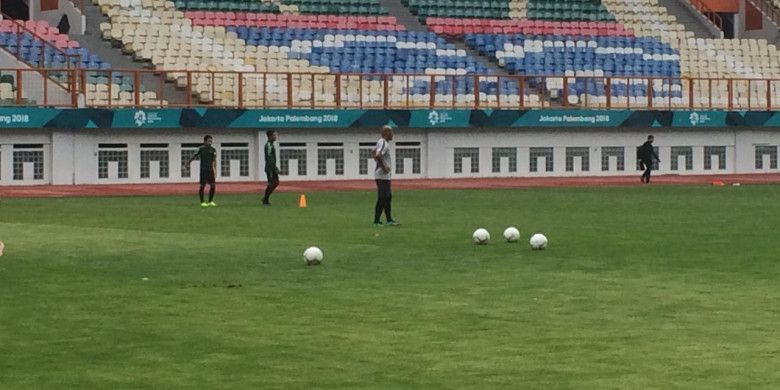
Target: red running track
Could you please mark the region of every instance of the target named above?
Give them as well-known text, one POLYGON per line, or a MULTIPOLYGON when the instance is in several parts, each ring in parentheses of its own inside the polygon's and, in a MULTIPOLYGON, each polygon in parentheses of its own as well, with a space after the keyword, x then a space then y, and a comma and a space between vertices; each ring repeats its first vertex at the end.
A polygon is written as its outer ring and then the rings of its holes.
MULTIPOLYGON (((535 178, 425 179, 398 179, 393 181, 394 190, 477 189, 525 188, 570 187, 640 186, 639 175, 635 176, 603 177, 557 177, 535 178)), ((58 197, 81 196, 140 196, 163 195, 188 195, 197 192, 197 183, 178 183, 174 184, 136 184, 5 186, 0 187, 0 197, 58 197)), ((747 184, 780 184, 780 174, 742 174, 740 175, 718 175, 694 176, 662 175, 654 176, 652 185, 710 185, 717 180, 728 186, 734 183, 747 184)), ((299 181, 283 182, 277 191, 284 192, 304 193, 324 191, 345 191, 372 190, 376 187, 372 180, 330 180, 328 181, 299 181)), ((245 183, 218 183, 218 193, 261 193, 265 186, 265 182, 249 182, 245 183)))

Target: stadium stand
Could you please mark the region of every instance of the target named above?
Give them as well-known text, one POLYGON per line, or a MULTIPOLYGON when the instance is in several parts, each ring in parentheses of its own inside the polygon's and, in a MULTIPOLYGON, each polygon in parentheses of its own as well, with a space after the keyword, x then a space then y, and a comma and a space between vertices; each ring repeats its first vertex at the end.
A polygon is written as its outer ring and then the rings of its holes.
POLYGON ((386 9, 380 4, 378 0, 285 0, 285 4, 297 6, 298 12, 302 13, 321 14, 358 15, 387 15, 386 9))
MULTIPOLYGON (((150 60, 158 69, 193 70, 200 72, 190 76, 199 101, 219 105, 237 105, 237 81, 235 74, 212 74, 206 72, 266 72, 270 74, 242 77, 242 104, 249 106, 284 106, 290 98, 286 86, 289 82, 296 92, 295 101, 323 105, 333 104, 337 97, 347 105, 382 104, 385 100, 385 84, 390 95, 388 100, 396 104, 430 105, 432 88, 435 102, 473 104, 475 80, 462 78, 456 81, 445 76, 490 73, 486 66, 432 33, 406 31, 391 17, 279 15, 203 11, 187 12, 176 10, 171 2, 99 0, 101 5, 113 23, 101 26, 105 38, 122 42, 125 51, 142 60, 150 60), (395 75, 414 75, 407 77, 358 76, 353 73, 377 73, 395 75), (285 72, 299 72, 310 74, 288 76, 285 72), (337 81, 334 72, 348 75, 337 81), (273 25, 280 27, 254 27, 273 25), (432 80, 431 75, 441 76, 432 80)), ((486 94, 499 91, 498 79, 487 79, 480 82, 480 87, 486 94)), ((500 85, 509 93, 518 94, 517 84, 505 79, 500 85)), ((188 83, 186 74, 171 72, 168 76, 183 86, 188 83)))
MULTIPOLYGON (((93 72, 89 70, 106 70, 112 68, 112 64, 104 61, 98 56, 90 53, 87 49, 81 48, 78 42, 61 33, 45 21, 17 21, 5 19, 0 21, 0 47, 17 56, 20 60, 34 68, 41 67, 55 69, 47 74, 48 78, 63 86, 70 82, 74 75, 70 72, 57 70, 78 68, 87 70, 83 73, 86 103, 93 105, 105 104, 111 100, 117 105, 130 105, 134 102, 132 94, 134 86, 131 79, 121 72, 114 72, 109 83, 109 78, 100 72, 93 72)), ((7 105, 17 103, 15 94, 11 95, 16 89, 15 83, 10 90, 6 87, 0 87, 2 104, 7 105)), ((144 92, 141 99, 146 103, 157 103, 155 92, 144 92)), ((31 104, 36 102, 23 99, 22 104, 31 104)))
POLYGON ((549 76, 544 79, 530 79, 530 84, 537 82, 544 83, 546 94, 553 98, 567 96, 562 103, 575 104, 585 101, 590 105, 644 106, 651 104, 672 106, 723 107, 731 103, 737 108, 766 105, 768 101, 766 90, 770 89, 772 101, 777 99, 777 85, 745 80, 729 82, 718 80, 689 81, 684 78, 708 79, 741 78, 754 80, 779 77, 780 60, 776 47, 763 40, 738 40, 697 38, 653 0, 555 1, 540 1, 496 3, 459 2, 451 9, 443 9, 439 0, 409 0, 410 9, 436 33, 455 39, 464 37, 466 42, 482 54, 492 58, 510 73, 525 76, 549 76), (608 87, 605 78, 612 78, 608 87))
MULTIPOLYGON (((654 0, 512 0, 485 2, 474 0, 404 0, 409 10, 428 26, 429 32, 409 31, 376 0, 284 0, 243 1, 161 0, 92 0, 110 20, 98 26, 102 36, 139 61, 147 61, 168 80, 195 97, 194 102, 219 106, 286 106, 290 104, 318 106, 429 105, 471 106, 476 102, 486 106, 509 105, 676 106, 749 108, 780 100, 777 83, 763 82, 768 78, 780 78, 780 53, 765 40, 738 40, 697 38, 654 0), (473 51, 463 50, 447 40, 463 40, 473 51), (497 62, 503 73, 492 72, 487 60, 497 62)), ((38 38, 10 33, 11 20, 0 23, 0 44, 34 66, 56 67, 71 64, 70 55, 79 58, 73 65, 86 69, 84 87, 89 105, 130 105, 139 97, 144 104, 168 104, 153 92, 145 92, 136 77, 117 71, 107 72, 112 66, 42 21, 25 24, 38 38), (51 48, 37 43, 38 39, 51 43, 51 48)), ((8 87, 1 87, 3 96, 9 96, 8 87)))
POLYGON ((766 79, 780 79, 780 54, 775 46, 762 39, 730 39, 696 38, 681 25, 677 23, 675 16, 667 14, 665 9, 657 5, 654 0, 605 0, 606 7, 615 15, 616 19, 638 34, 657 37, 668 43, 680 53, 682 76, 695 79, 716 79, 711 81, 700 81, 683 87, 686 102, 693 93, 695 107, 724 107, 731 101, 736 109, 767 105, 767 86, 774 102, 779 98, 777 83, 772 83, 768 86, 758 82, 745 81, 733 82, 731 86, 723 78, 766 79), (729 100, 729 88, 734 96, 729 100))

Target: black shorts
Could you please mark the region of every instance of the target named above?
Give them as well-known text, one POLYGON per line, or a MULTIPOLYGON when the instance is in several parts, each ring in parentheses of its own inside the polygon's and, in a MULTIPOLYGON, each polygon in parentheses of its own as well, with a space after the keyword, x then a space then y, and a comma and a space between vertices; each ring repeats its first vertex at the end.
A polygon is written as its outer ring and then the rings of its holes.
POLYGON ((279 182, 279 178, 278 171, 272 169, 268 169, 267 171, 266 169, 267 181, 270 183, 277 183, 279 182))
POLYGON ((200 173, 200 184, 215 184, 215 176, 213 170, 209 169, 207 170, 201 170, 200 173))

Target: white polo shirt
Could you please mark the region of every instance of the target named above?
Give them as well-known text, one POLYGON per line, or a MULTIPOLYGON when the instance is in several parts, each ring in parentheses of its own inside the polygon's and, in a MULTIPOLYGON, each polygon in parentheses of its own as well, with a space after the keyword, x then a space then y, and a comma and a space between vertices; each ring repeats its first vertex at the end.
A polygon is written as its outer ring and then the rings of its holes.
POLYGON ((383 158, 384 163, 390 168, 390 172, 385 173, 381 166, 378 163, 374 173, 375 179, 384 180, 390 180, 392 175, 393 166, 392 161, 392 148, 390 142, 384 139, 385 138, 380 138, 376 145, 374 149, 374 154, 380 154, 383 158))

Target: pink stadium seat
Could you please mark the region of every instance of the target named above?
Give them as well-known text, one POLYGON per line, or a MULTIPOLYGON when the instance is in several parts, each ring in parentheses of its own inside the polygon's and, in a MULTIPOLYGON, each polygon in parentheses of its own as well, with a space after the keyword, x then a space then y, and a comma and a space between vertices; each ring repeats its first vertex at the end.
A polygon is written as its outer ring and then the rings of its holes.
POLYGON ((440 34, 453 37, 475 33, 512 34, 528 33, 538 35, 573 35, 596 36, 629 36, 633 35, 620 24, 616 23, 596 22, 564 22, 529 20, 520 21, 516 20, 468 19, 436 18, 428 18, 426 21, 430 29, 435 32, 441 31, 440 34))

